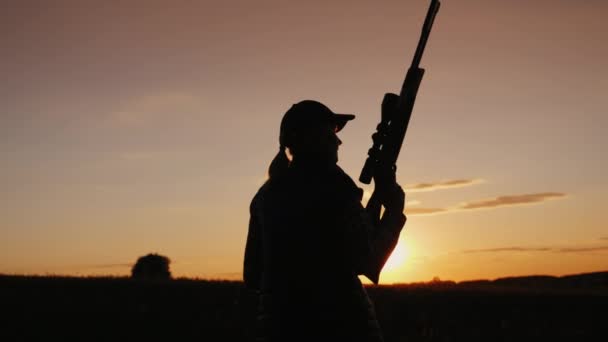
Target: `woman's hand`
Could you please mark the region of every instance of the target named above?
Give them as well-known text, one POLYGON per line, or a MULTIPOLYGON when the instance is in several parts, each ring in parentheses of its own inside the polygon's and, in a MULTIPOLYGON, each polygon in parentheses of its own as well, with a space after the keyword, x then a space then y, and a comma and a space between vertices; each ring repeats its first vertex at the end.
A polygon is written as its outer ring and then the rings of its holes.
POLYGON ((375 187, 374 194, 378 196, 378 199, 387 210, 403 213, 405 202, 405 194, 402 188, 396 181, 396 173, 394 168, 382 168, 375 171, 374 180, 375 187))

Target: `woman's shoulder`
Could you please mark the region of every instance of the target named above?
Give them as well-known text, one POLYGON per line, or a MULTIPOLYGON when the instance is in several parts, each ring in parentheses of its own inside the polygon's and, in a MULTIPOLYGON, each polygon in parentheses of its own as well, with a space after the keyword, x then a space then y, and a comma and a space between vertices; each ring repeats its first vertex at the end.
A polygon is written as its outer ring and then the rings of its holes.
POLYGON ((336 180, 336 184, 342 192, 346 193, 346 195, 355 197, 360 201, 363 196, 363 189, 359 188, 352 178, 346 173, 343 169, 336 165, 335 174, 336 180))
POLYGON ((285 180, 286 176, 282 176, 276 177, 267 179, 258 190, 254 196, 252 200, 250 205, 251 209, 256 208, 260 208, 264 202, 275 197, 279 193, 281 192, 281 188, 284 187, 285 180))
POLYGON ((253 197, 250 204, 250 211, 254 212, 257 208, 261 207, 261 204, 266 196, 266 194, 268 191, 269 185, 270 187, 269 182, 271 180, 266 180, 258 190, 254 196, 253 197))

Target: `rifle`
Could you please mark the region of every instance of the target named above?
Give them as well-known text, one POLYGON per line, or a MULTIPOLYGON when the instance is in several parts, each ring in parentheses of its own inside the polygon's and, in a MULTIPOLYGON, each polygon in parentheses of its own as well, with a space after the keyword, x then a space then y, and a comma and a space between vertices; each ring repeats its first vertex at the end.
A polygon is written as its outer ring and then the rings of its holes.
POLYGON ((414 105, 418 90, 422 80, 425 70, 419 67, 420 62, 436 15, 440 7, 440 1, 432 0, 423 25, 420 39, 411 65, 407 73, 399 95, 387 92, 384 96, 381 108, 381 121, 378 125, 376 131, 372 136, 373 145, 368 152, 368 157, 363 168, 359 179, 362 183, 369 184, 379 168, 390 168, 396 172, 396 162, 403 143, 414 105))

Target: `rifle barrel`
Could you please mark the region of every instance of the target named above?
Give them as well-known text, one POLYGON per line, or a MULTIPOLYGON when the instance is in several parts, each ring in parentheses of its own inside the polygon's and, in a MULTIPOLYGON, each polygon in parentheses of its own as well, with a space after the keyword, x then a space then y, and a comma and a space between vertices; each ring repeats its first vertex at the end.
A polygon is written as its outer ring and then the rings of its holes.
POLYGON ((420 39, 413 59, 411 67, 414 68, 418 68, 429 36, 435 17, 439 10, 441 3, 437 0, 432 0, 423 25, 420 39))

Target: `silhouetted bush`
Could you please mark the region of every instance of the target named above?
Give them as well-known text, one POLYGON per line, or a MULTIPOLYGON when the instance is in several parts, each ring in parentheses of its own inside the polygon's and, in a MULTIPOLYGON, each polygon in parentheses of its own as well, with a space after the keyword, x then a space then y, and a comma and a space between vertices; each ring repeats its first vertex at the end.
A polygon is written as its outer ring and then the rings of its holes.
POLYGON ((132 278, 137 279, 171 279, 171 273, 169 268, 170 260, 168 257, 160 255, 155 253, 150 254, 146 255, 139 258, 133 267, 131 272, 132 278))

